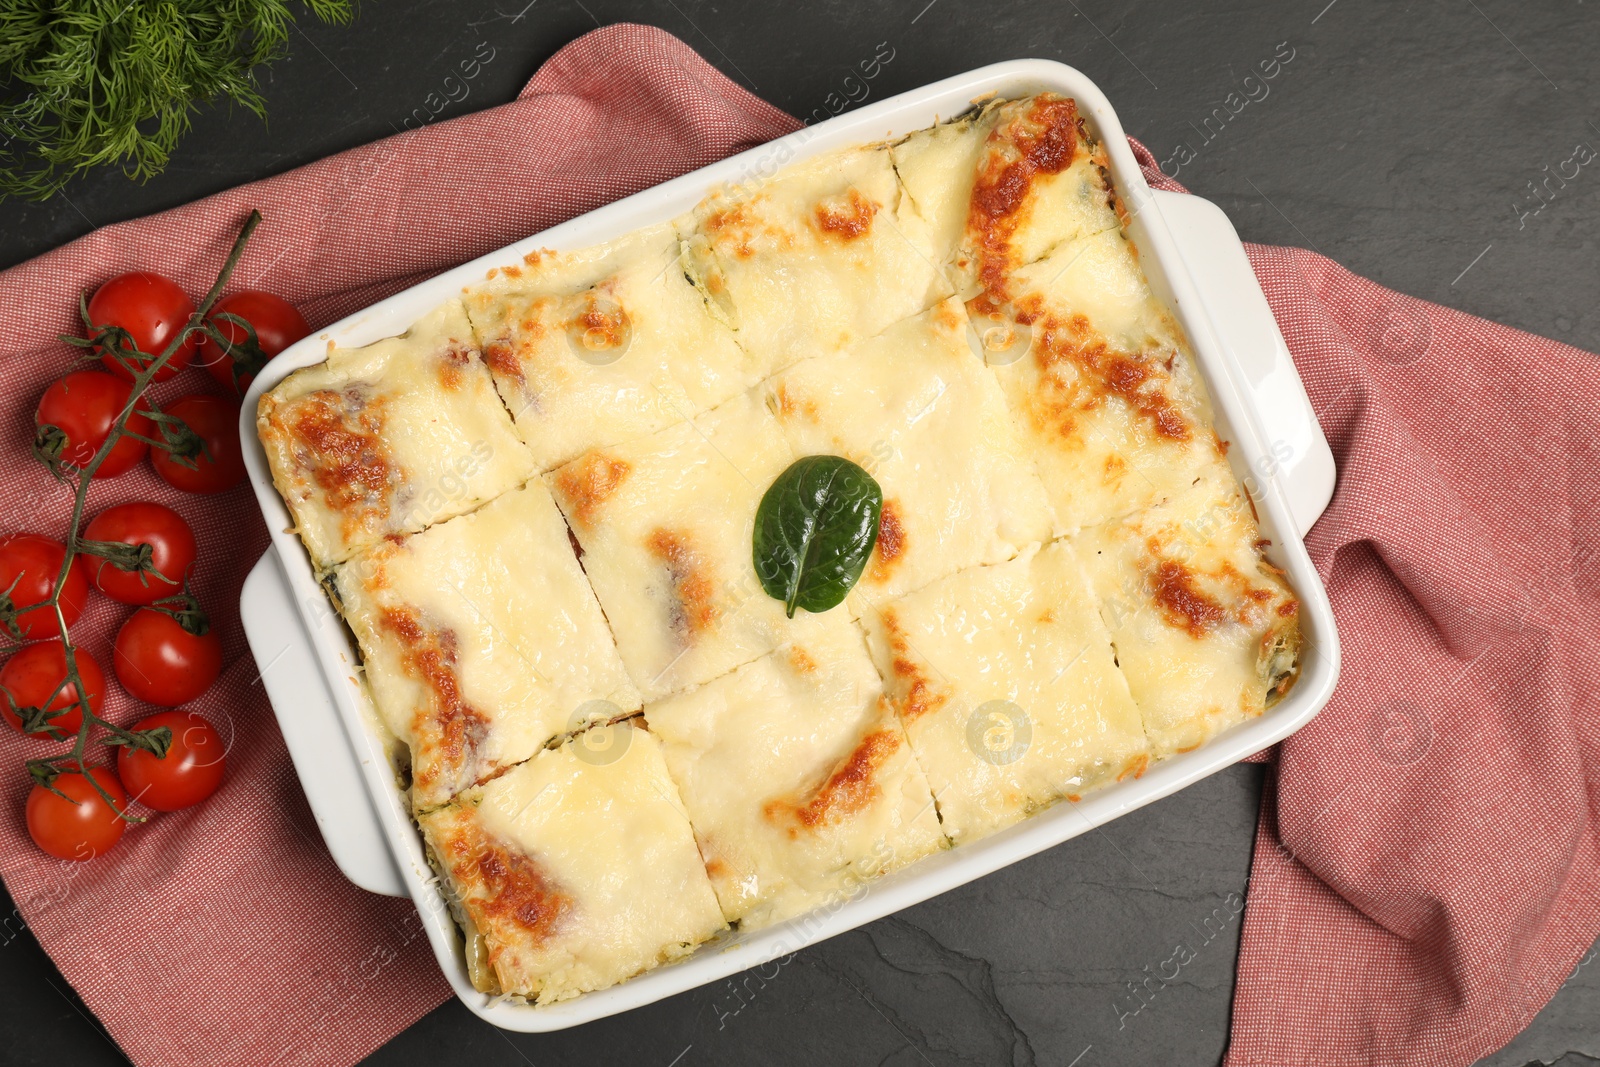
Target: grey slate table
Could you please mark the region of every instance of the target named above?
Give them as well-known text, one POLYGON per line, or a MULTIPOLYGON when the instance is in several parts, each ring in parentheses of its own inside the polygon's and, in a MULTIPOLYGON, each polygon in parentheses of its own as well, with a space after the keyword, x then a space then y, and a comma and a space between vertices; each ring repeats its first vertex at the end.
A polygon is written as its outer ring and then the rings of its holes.
MULTIPOLYGON (((1179 178, 1226 209, 1246 239, 1312 247, 1361 274, 1405 292, 1600 352, 1600 171, 1588 167, 1535 216, 1529 187, 1584 142, 1600 149, 1600 6, 1575 2, 1320 0, 1160 3, 1111 0, 913 0, 720 5, 699 0, 367 0, 354 27, 331 29, 303 21, 289 57, 265 76, 272 125, 208 111, 163 176, 138 188, 109 173, 76 184, 47 204, 0 203, 0 266, 21 261, 102 224, 179 204, 392 133, 482 41, 495 56, 443 118, 510 99, 545 58, 596 24, 633 20, 667 28, 763 98, 802 116, 823 105, 856 63, 886 47, 894 53, 870 88, 875 99, 992 61, 1032 55, 1083 68, 1106 90, 1128 130, 1166 160, 1185 142, 1196 153, 1179 178), (1212 107, 1283 46, 1294 53, 1269 88, 1221 128, 1204 126, 1212 107)), ((773 978, 712 987, 555 1036, 504 1035, 447 1003, 372 1056, 373 1067, 437 1064, 890 1064, 1210 1065, 1225 1047, 1239 930, 1233 894, 1244 893, 1262 771, 1239 766, 1109 826, 924 905, 803 952, 773 978), (1119 1020, 1114 995, 1206 919, 1222 930, 1139 1015, 1119 1020)), ((0 923, 0 1062, 93 1065, 125 1062, 15 917, 0 923)), ((1600 957, 1592 958, 1520 1038, 1485 1064, 1600 1064, 1600 957)))

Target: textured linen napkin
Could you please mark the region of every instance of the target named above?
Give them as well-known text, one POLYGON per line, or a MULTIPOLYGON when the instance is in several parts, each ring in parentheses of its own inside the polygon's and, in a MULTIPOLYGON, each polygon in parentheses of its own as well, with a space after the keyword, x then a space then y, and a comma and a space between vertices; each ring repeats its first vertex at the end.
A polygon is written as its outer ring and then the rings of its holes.
MULTIPOLYGON (((1249 882, 1228 1067, 1466 1065, 1505 1045, 1547 1003, 1600 932, 1600 515, 1600 359, 1590 353, 1392 292, 1304 249, 1246 246, 1334 453, 1340 473, 1333 501, 1306 541, 1332 600, 1343 648, 1342 674, 1333 700, 1313 722, 1280 745, 1269 773, 1249 882)), ((1176 190, 1142 146, 1136 146, 1151 185, 1176 190)))
MULTIPOLYGON (((1344 680, 1332 706, 1282 749, 1280 783, 1268 786, 1247 908, 1230 1064, 1463 1064, 1510 1039, 1548 998, 1600 927, 1587 760, 1596 757, 1595 647, 1599 398, 1591 355, 1393 294, 1306 251, 1251 246, 1251 256, 1342 466, 1339 493, 1309 542, 1333 597, 1345 645, 1344 680)), ((314 829, 237 623, 239 585, 268 541, 246 489, 209 499, 179 497, 142 469, 93 490, 90 511, 132 498, 158 499, 181 510, 201 537, 199 594, 222 630, 232 666, 197 705, 231 738, 229 780, 199 809, 156 817, 96 864, 58 864, 34 850, 22 825, 20 760, 49 747, 0 730, 0 759, 20 773, 0 780, 0 871, 28 925, 136 1064, 349 1064, 386 1040, 448 995, 410 905, 365 894, 342 881, 314 829), (108 931, 104 915, 137 900, 143 936, 108 931)), ((551 58, 514 103, 376 143, 155 217, 108 228, 0 275, 0 408, 12 436, 0 448, 0 503, 11 527, 60 531, 68 503, 25 454, 34 398, 69 362, 54 334, 70 330, 77 292, 120 270, 154 266, 201 292, 251 206, 267 215, 236 278, 294 299, 319 326, 441 270, 624 195, 794 129, 797 122, 730 83, 671 35, 624 24, 590 33, 551 58)), ((104 664, 124 610, 99 601, 76 631, 104 664)), ((117 697, 109 711, 129 721, 143 710, 117 697)), ((1137 144, 1153 184, 1174 189, 1137 144)))
MULTIPOLYGON (((113 853, 86 865, 56 862, 31 844, 22 817, 28 782, 22 761, 60 748, 0 727, 0 874, 39 941, 131 1059, 139 1065, 348 1064, 363 1057, 450 995, 410 903, 367 894, 346 882, 332 863, 309 813, 238 623, 241 582, 269 543, 249 487, 208 498, 180 495, 143 467, 92 487, 88 513, 136 498, 164 502, 188 518, 200 542, 196 591, 223 636, 229 665, 220 681, 195 704, 230 742, 227 777, 217 795, 188 812, 161 814, 129 832, 113 853)), ((74 313, 80 292, 125 269, 160 269, 197 296, 208 288, 241 222, 253 206, 265 215, 235 276, 235 287, 262 287, 293 300, 318 327, 444 269, 613 200, 787 132, 797 122, 728 82, 676 38, 653 28, 617 26, 589 34, 551 58, 513 103, 401 135, 152 217, 110 226, 0 275, 0 529, 64 533, 71 499, 28 454, 34 404, 48 383, 71 369, 75 354, 53 338, 79 329, 74 313)), ((109 673, 111 640, 129 609, 98 598, 73 633, 109 673)), ((154 391, 158 399, 212 389, 207 375, 188 372, 154 391)), ((127 723, 150 711, 120 693, 108 700, 108 717, 127 723)))

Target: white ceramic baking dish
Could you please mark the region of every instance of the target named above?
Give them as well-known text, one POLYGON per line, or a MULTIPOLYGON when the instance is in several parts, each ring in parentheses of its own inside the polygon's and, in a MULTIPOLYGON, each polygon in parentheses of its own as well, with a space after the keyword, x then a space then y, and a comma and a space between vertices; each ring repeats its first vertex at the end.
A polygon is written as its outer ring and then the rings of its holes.
POLYGON ((1053 61, 1019 60, 978 69, 837 117, 584 215, 410 288, 303 340, 269 363, 245 398, 241 424, 249 473, 273 542, 244 585, 241 608, 245 628, 307 798, 334 860, 354 883, 374 892, 409 897, 416 903, 442 970, 468 1008, 496 1026, 522 1031, 558 1030, 631 1009, 747 969, 945 892, 1161 798, 1282 739, 1309 721, 1328 702, 1338 673, 1339 647, 1329 602, 1302 544, 1302 535, 1327 504, 1335 481, 1332 458, 1278 329, 1233 228, 1221 211, 1203 199, 1149 190, 1108 101, 1084 74, 1053 61), (998 835, 934 856, 783 926, 714 941, 689 958, 605 990, 540 1008, 478 993, 469 982, 461 941, 385 752, 366 693, 357 681, 358 650, 313 577, 311 563, 273 486, 253 422, 258 398, 292 371, 323 360, 329 342, 356 347, 397 333, 494 267, 514 263, 533 248, 573 249, 596 244, 687 211, 714 186, 759 179, 792 162, 834 149, 906 133, 960 113, 986 94, 1015 97, 1047 89, 1072 96, 1109 153, 1113 178, 1133 216, 1131 229, 1153 288, 1186 329, 1215 402, 1219 433, 1232 442, 1229 458, 1254 499, 1273 562, 1284 569, 1301 599, 1305 644, 1303 674, 1289 696, 1275 707, 1189 753, 1155 764, 1146 775, 1049 809, 998 835))

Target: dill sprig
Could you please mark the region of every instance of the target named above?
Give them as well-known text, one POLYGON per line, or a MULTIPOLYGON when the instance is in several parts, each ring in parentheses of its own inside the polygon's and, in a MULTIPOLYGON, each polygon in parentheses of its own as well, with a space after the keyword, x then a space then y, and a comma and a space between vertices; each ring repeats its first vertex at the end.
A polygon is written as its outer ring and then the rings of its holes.
MULTIPOLYGON (((283 55, 293 17, 285 0, 0 0, 0 195, 44 199, 77 174, 102 165, 119 165, 130 178, 143 180, 161 172, 202 102, 224 97, 265 119, 265 104, 256 79, 256 67, 283 55)), ((353 15, 351 0, 304 0, 303 7, 325 22, 346 23, 353 15)))

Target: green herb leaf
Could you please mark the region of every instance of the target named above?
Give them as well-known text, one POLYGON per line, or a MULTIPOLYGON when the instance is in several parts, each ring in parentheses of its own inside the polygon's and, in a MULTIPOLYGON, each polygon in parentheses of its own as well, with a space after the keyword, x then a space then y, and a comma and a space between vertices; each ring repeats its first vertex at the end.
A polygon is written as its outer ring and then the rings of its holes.
POLYGON ((787 615, 792 618, 797 607, 816 614, 841 604, 861 574, 877 540, 882 503, 882 489, 864 469, 842 457, 821 455, 800 459, 779 476, 763 497, 756 515, 753 540, 753 562, 762 587, 770 596, 784 602, 787 615))
MULTIPOLYGON (((223 99, 264 118, 266 104, 258 86, 262 65, 285 55, 295 14, 286 0, 166 0, 160 3, 123 0, 75 0, 69 3, 38 3, 31 0, 0 0, 0 195, 43 199, 80 173, 100 166, 118 166, 130 177, 141 181, 161 171, 204 102, 223 99)), ((352 0, 306 0, 297 6, 324 22, 346 24, 354 15, 352 0)))

